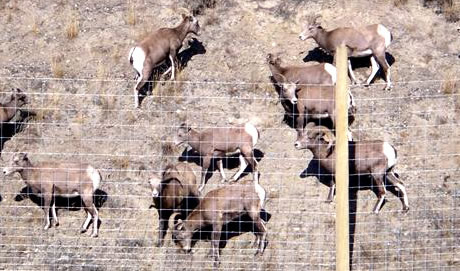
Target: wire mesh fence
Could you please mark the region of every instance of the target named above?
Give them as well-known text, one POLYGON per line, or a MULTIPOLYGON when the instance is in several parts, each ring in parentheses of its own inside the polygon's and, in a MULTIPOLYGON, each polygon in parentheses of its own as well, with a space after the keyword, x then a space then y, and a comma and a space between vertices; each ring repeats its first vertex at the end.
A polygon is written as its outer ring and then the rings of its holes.
MULTIPOLYGON (((292 119, 287 116, 271 83, 257 82, 157 82, 149 88, 153 91, 143 99, 141 109, 133 108, 132 81, 120 80, 29 78, 4 78, 1 82, 2 95, 8 99, 10 86, 20 87, 27 96, 27 104, 20 108, 20 118, 12 123, 2 123, 2 168, 10 165, 13 154, 26 151, 33 166, 45 161, 88 163, 101 172, 102 179, 94 201, 100 217, 99 238, 90 238, 91 230, 80 234, 80 228, 86 218, 81 199, 63 197, 55 200, 60 224, 46 230, 41 206, 43 195, 30 194, 18 173, 5 177, 1 187, 0 218, 0 266, 5 269, 156 269, 191 270, 212 268, 210 227, 202 229, 200 238, 194 242, 190 253, 184 253, 181 246, 172 240, 171 234, 175 225, 172 219, 162 248, 157 246, 159 224, 157 211, 152 207, 152 192, 149 180, 162 172, 168 164, 186 160, 200 183, 202 170, 199 156, 183 146, 175 146, 174 138, 184 122, 198 131, 218 127, 225 129, 250 122, 259 130, 260 136, 254 150, 260 173, 259 183, 267 191, 264 206, 268 244, 263 256, 254 256, 256 228, 249 217, 243 217, 241 223, 237 220, 222 228, 219 269, 300 270, 335 270, 335 203, 325 203, 330 184, 308 170, 317 167, 310 151, 297 149, 293 146, 297 136, 292 119)), ((459 169, 460 137, 459 120, 460 98, 456 84, 446 85, 445 81, 396 82, 393 91, 384 91, 381 84, 351 87, 357 110, 354 123, 350 126, 355 141, 377 139, 388 141, 396 148, 398 160, 395 169, 405 184, 409 197, 410 211, 403 214, 400 199, 388 192, 386 202, 378 215, 371 212, 376 201, 375 188, 364 180, 350 187, 351 268, 355 270, 405 270, 430 269, 455 270, 460 267, 459 169)), ((252 187, 250 169, 234 184, 222 184, 218 163, 214 162, 210 170, 210 177, 199 198, 216 189, 228 189, 246 181, 252 187)), ((223 161, 224 172, 230 177, 240 166, 239 153, 234 153, 223 161)))

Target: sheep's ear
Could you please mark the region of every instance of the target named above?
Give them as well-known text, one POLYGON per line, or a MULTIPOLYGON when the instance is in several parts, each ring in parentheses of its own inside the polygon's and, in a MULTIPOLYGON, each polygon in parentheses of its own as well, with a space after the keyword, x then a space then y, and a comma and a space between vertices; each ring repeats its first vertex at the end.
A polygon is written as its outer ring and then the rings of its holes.
POLYGON ((187 15, 183 13, 182 14, 181 13, 182 19, 186 19, 187 17, 187 15))

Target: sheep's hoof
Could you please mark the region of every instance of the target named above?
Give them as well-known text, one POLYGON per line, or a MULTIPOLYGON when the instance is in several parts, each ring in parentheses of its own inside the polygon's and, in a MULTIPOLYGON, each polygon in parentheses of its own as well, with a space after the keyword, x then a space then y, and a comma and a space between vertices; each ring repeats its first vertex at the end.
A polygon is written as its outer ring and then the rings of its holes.
POLYGON ((80 231, 80 233, 85 233, 87 230, 88 229, 82 228, 80 231))
POLYGON ((54 223, 54 227, 58 227, 59 226, 59 222, 58 221, 54 223))
POLYGON ((403 213, 407 213, 410 209, 410 207, 408 206, 403 208, 403 213))
POLYGON ((96 233, 94 233, 92 234, 91 235, 92 238, 97 238, 98 236, 98 234, 96 233))
POLYGON ((363 84, 364 87, 369 87, 370 85, 370 84, 366 82, 364 83, 363 84))
POLYGON ((163 241, 159 240, 158 240, 155 245, 155 246, 159 248, 163 246, 163 241))
POLYGON ((46 224, 43 229, 46 230, 48 230, 50 228, 50 224, 46 224))
POLYGON ((391 90, 393 87, 391 84, 389 85, 385 85, 387 86, 383 89, 386 90, 391 90))
POLYGON ((222 178, 221 181, 221 183, 225 183, 229 181, 225 178, 222 178))

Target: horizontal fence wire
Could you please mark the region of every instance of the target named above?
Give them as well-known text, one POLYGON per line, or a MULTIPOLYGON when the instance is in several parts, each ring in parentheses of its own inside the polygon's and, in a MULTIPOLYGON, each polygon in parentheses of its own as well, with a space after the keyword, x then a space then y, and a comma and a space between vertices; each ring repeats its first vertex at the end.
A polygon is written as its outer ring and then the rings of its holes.
MULTIPOLYGON (((181 245, 173 240, 172 233, 178 222, 171 219, 162 247, 157 247, 159 228, 159 216, 152 197, 152 178, 160 178, 167 165, 187 161, 199 185, 202 175, 202 156, 183 145, 176 145, 178 132, 184 122, 198 131, 215 128, 223 130, 250 122, 259 130, 259 136, 254 152, 260 174, 259 181, 266 193, 266 200, 260 216, 266 229, 268 243, 263 256, 254 256, 257 228, 249 216, 238 217, 220 229, 220 270, 259 270, 335 270, 335 202, 327 203, 331 174, 321 171, 310 150, 297 150, 293 144, 298 139, 294 120, 287 114, 272 82, 150 81, 154 86, 141 102, 141 108, 134 108, 132 91, 135 81, 122 78, 35 78, 2 76, 0 80, 0 101, 5 102, 11 94, 11 88, 20 86, 28 102, 17 110, 21 112, 14 122, 2 122, 1 148, 2 168, 20 168, 13 158, 20 152, 26 153, 31 164, 26 168, 43 170, 36 179, 44 186, 52 178, 56 184, 56 195, 63 179, 73 174, 86 176, 86 167, 72 171, 69 166, 41 165, 45 162, 88 164, 100 173, 101 181, 93 199, 100 217, 99 236, 92 239, 93 223, 84 234, 80 229, 86 218, 84 199, 77 197, 60 197, 53 200, 56 205, 59 226, 54 226, 51 212, 51 228, 45 230, 44 212, 40 209, 49 190, 31 191, 17 172, 5 177, 0 190, 0 269, 119 269, 200 270, 213 268, 214 262, 211 252, 212 227, 208 226, 198 231, 189 253, 185 253, 181 245), (244 88, 252 85, 264 85, 261 89, 244 88)), ((460 139, 459 119, 460 99, 458 89, 446 89, 443 80, 393 81, 393 90, 383 90, 383 84, 377 82, 368 87, 357 85, 350 86, 356 105, 355 121, 350 126, 354 141, 383 140, 395 147, 397 156, 396 172, 407 190, 410 209, 406 214, 402 210, 402 202, 387 183, 386 201, 378 215, 371 212, 377 200, 375 184, 367 177, 351 173, 350 200, 351 266, 353 270, 455 270, 460 268, 460 219, 458 215, 460 204, 460 139)), ((211 191, 238 186, 253 191, 253 174, 249 168, 235 184, 222 183, 218 163, 213 161, 206 186, 198 197, 214 203, 212 211, 216 213, 228 211, 217 204, 227 201, 259 203, 257 192, 246 196, 206 196, 211 191)), ((239 153, 233 153, 223 158, 224 171, 228 179, 240 168, 239 153)), ((208 143, 236 146, 244 141, 242 137, 230 137, 228 132, 208 143)), ((371 155, 355 161, 368 161, 379 157, 371 155)), ((329 99, 314 99, 315 104, 327 103, 329 99)), ((327 119, 320 119, 319 124, 329 125, 327 119)), ((193 219, 180 218, 191 223, 193 219)))

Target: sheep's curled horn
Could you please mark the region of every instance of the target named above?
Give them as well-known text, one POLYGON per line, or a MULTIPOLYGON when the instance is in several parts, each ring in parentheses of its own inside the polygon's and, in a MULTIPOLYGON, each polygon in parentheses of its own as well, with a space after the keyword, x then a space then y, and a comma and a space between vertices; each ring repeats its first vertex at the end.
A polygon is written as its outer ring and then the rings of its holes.
POLYGON ((310 15, 308 19, 308 22, 311 24, 318 24, 318 19, 322 18, 322 16, 317 14, 318 15, 310 15))

